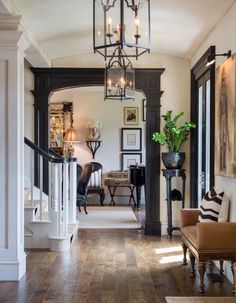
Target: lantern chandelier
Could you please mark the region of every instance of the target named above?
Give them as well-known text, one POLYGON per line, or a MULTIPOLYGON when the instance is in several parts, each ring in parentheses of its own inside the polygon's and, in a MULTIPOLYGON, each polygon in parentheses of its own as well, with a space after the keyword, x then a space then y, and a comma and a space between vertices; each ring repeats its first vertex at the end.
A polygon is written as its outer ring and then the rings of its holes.
POLYGON ((117 47, 114 52, 113 55, 106 66, 105 71, 105 99, 119 100, 123 101, 124 100, 134 100, 135 90, 135 73, 130 60, 126 56, 125 52, 120 48, 122 47, 117 47))
POLYGON ((114 49, 120 46, 126 53, 120 55, 138 59, 138 57, 146 52, 150 52, 150 0, 93 0, 93 39, 94 51, 104 56, 105 60, 110 57, 114 57, 114 49))

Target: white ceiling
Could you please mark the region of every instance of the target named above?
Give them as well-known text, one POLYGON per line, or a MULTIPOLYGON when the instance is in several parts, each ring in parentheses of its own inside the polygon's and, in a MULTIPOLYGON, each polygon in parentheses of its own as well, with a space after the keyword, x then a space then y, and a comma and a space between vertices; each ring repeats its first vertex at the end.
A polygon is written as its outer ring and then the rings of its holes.
MULTIPOLYGON (((151 17, 152 51, 190 59, 208 35, 216 25, 223 17, 235 0, 151 0, 151 17)), ((24 19, 30 27, 32 32, 39 41, 47 53, 52 59, 78 54, 92 52, 92 0, 14 0, 15 4, 18 8, 24 19)))

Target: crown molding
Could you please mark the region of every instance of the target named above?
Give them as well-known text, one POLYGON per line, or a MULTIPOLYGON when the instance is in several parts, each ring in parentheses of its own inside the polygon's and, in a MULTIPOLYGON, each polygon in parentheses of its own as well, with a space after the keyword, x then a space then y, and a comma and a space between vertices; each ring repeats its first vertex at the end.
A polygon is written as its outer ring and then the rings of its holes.
POLYGON ((16 16, 6 15, 0 15, 0 31, 17 31, 19 27, 21 19, 21 16, 17 15, 16 16))

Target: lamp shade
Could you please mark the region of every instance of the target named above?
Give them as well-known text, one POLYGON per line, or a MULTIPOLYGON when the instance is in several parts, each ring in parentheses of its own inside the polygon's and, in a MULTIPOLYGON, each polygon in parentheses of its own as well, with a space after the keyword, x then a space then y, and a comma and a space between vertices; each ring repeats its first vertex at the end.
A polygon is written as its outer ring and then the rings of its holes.
POLYGON ((64 137, 64 141, 67 142, 78 142, 79 140, 78 134, 77 133, 74 127, 72 125, 71 128, 67 130, 67 131, 64 137))

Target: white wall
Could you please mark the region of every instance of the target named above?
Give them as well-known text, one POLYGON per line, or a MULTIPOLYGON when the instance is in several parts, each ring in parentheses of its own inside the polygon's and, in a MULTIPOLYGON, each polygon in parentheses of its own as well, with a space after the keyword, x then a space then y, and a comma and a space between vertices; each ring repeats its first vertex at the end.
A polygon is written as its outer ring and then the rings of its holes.
MULTIPOLYGON (((226 52, 230 49, 232 52, 232 54, 236 52, 236 39, 235 35, 236 21, 236 2, 221 21, 215 28, 202 45, 196 53, 192 59, 191 65, 193 66, 200 58, 204 52, 208 49, 210 45, 216 45, 216 53, 222 53, 226 52)), ((229 197, 231 202, 230 221, 236 221, 236 190, 235 192, 236 184, 236 178, 228 178, 220 176, 215 176, 215 183, 216 187, 220 188, 225 190, 229 197)), ((224 57, 218 57, 216 63, 216 67, 223 63, 225 59, 224 57)), ((226 268, 228 278, 229 277, 232 280, 231 272, 229 267, 226 268)))
MULTIPOLYGON (((138 61, 133 60, 134 67, 139 68, 139 67, 146 68, 165 68, 166 70, 163 74, 161 80, 161 89, 165 91, 161 99, 161 112, 163 115, 166 111, 172 109, 174 112, 185 111, 185 117, 183 121, 188 120, 190 116, 190 61, 171 56, 155 53, 150 54, 145 54, 138 59, 138 61)), ((87 53, 89 54, 83 54, 57 59, 53 61, 53 67, 104 67, 104 60, 100 55, 87 53)), ((166 199, 165 183, 164 179, 161 175, 161 192, 160 194, 161 210, 162 234, 166 234, 167 222, 166 199)), ((189 143, 187 143, 184 148, 186 152, 187 157, 185 165, 187 172, 186 204, 189 205, 189 143)), ((179 215, 180 203, 177 202, 173 204, 173 219, 174 223, 179 224, 179 215)), ((110 111, 108 115, 111 115, 110 111)))
MULTIPOLYGON (((24 98, 25 96, 24 103, 25 103, 24 112, 25 121, 24 126, 24 136, 31 140, 33 143, 34 141, 34 110, 33 103, 34 105, 34 100, 33 96, 31 92, 34 88, 34 76, 30 69, 31 65, 25 60, 25 66, 24 71, 25 83, 24 98)), ((25 145, 24 149, 25 151, 24 155, 25 159, 25 186, 29 187, 29 181, 31 177, 31 153, 29 148, 25 145)))

